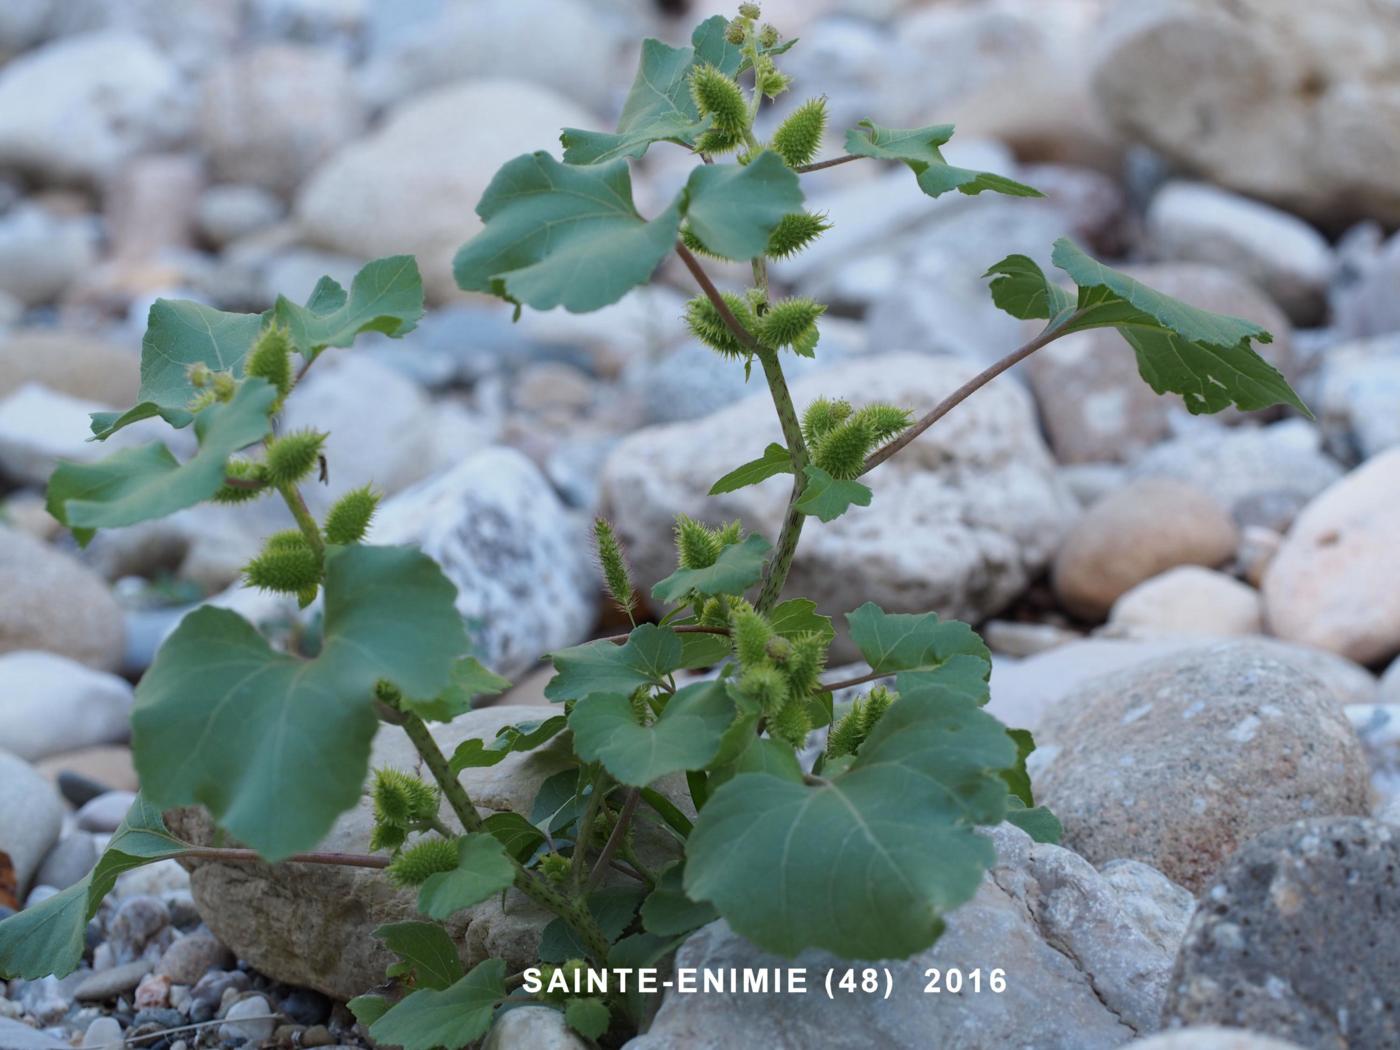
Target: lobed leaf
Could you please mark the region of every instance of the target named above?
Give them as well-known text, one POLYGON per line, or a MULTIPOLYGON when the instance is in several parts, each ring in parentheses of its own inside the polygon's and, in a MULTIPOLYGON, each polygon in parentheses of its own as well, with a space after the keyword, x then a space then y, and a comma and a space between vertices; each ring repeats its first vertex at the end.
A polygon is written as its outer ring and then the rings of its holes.
POLYGON ((639 687, 660 684, 666 676, 681 666, 682 646, 680 638, 674 631, 651 624, 642 624, 631 632, 626 642, 619 646, 607 640, 598 640, 549 654, 558 674, 545 687, 545 697, 553 701, 580 700, 593 693, 616 693, 627 695, 639 687))
POLYGON ((870 506, 872 492, 867 486, 855 480, 833 478, 828 472, 813 464, 809 464, 803 469, 808 480, 802 495, 795 506, 797 510, 817 517, 824 522, 830 522, 843 514, 852 506, 870 506))
POLYGON ((590 1039, 595 1040, 607 1031, 611 1022, 611 1014, 604 1001, 596 997, 578 997, 569 999, 565 1007, 564 1014, 567 1026, 590 1039))
POLYGON ((493 741, 489 745, 480 739, 469 739, 458 745, 450 761, 450 767, 455 774, 467 768, 481 768, 494 766, 511 753, 531 750, 550 740, 566 727, 566 718, 561 714, 544 719, 529 721, 501 727, 493 741))
POLYGON ((421 886, 418 903, 419 911, 437 920, 445 920, 455 913, 478 903, 509 887, 514 881, 516 870, 502 842, 490 833, 466 834, 458 840, 458 865, 453 871, 433 873, 421 886))
POLYGON ((984 642, 970 626, 960 621, 942 621, 935 613, 913 614, 889 614, 872 602, 868 602, 846 616, 851 638, 875 672, 886 673, 934 669, 944 665, 957 655, 973 657, 984 681, 990 673, 990 654, 984 642))
POLYGON ((506 997, 504 960, 488 959, 477 965, 467 974, 446 988, 420 988, 392 1007, 370 1026, 370 1035, 378 1044, 401 1047, 405 1050, 459 1050, 480 1037, 489 1029, 496 1005, 506 997))
POLYGON ((642 905, 641 914, 645 928, 650 933, 663 936, 686 934, 714 920, 718 914, 709 902, 696 902, 686 896, 683 886, 684 862, 676 862, 659 874, 655 888, 642 905))
POLYGON ((972 196, 988 190, 1014 196, 1039 197, 1044 195, 1033 188, 1003 176, 948 165, 939 148, 951 139, 954 127, 948 124, 928 126, 914 129, 890 129, 864 119, 857 127, 847 132, 845 147, 849 154, 885 160, 903 161, 914 172, 920 188, 932 198, 954 189, 972 196))
POLYGON ((319 655, 310 661, 272 650, 248 621, 227 609, 204 607, 187 616, 165 642, 138 686, 132 718, 135 761, 146 794, 161 808, 203 803, 226 829, 272 861, 317 844, 340 813, 357 803, 367 770, 370 744, 379 723, 374 709, 375 683, 386 679, 407 695, 433 695, 447 685, 456 656, 467 648, 466 633, 454 605, 455 589, 432 560, 411 548, 358 546, 331 550, 327 557, 324 591, 324 638, 319 655))
POLYGON ((670 773, 704 768, 716 757, 727 729, 734 720, 735 710, 724 682, 707 681, 685 686, 670 697, 657 720, 648 726, 639 724, 627 695, 594 694, 577 703, 568 718, 576 752, 584 761, 598 761, 621 783, 642 787, 670 773))
POLYGON ((426 720, 448 722, 471 710, 476 697, 498 694, 510 687, 511 682, 488 669, 474 657, 463 657, 453 665, 449 684, 441 693, 429 700, 420 700, 404 697, 401 701, 402 705, 426 720))
POLYGON ((464 972, 455 945, 444 928, 436 923, 416 921, 405 921, 381 925, 375 929, 374 936, 381 940, 389 950, 399 956, 420 987, 445 989, 464 977, 464 972))
POLYGON ((688 179, 684 196, 684 211, 691 230, 712 253, 731 259, 748 259, 765 254, 771 236, 787 215, 801 209, 803 197, 797 176, 775 152, 765 150, 745 164, 710 164, 696 167, 688 179))
POLYGON ((273 319, 286 327, 295 348, 306 358, 313 357, 326 347, 349 347, 360 332, 372 331, 399 338, 415 328, 424 311, 423 287, 416 261, 410 254, 380 258, 367 264, 353 278, 349 294, 329 276, 321 277, 305 306, 299 306, 280 295, 272 310, 273 319))
POLYGON ((713 565, 700 569, 679 569, 655 585, 652 592, 654 599, 665 602, 680 602, 692 593, 707 595, 740 595, 761 579, 764 563, 771 546, 767 540, 757 534, 751 534, 741 543, 730 545, 723 550, 713 565))
POLYGON ((748 462, 734 469, 715 482, 709 491, 709 495, 718 495, 756 484, 782 473, 792 473, 792 465, 789 452, 785 447, 777 443, 769 443, 762 457, 748 462))

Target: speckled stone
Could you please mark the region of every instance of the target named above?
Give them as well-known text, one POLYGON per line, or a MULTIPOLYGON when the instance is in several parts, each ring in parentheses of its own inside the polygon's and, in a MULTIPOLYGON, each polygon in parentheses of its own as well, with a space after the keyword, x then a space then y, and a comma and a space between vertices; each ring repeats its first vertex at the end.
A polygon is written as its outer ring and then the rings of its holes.
POLYGON ((1400 1046, 1400 943, 1394 936, 1395 915, 1400 914, 1400 829, 1363 818, 1307 820, 1271 830, 1245 845, 1225 865, 1203 895, 1178 956, 1164 1017, 1172 1024, 1217 1023, 1276 1036, 1319 1050, 1400 1046))
POLYGON ((1268 829, 1308 817, 1369 813, 1368 770, 1364 752, 1340 705, 1322 681, 1276 658, 1267 647, 1243 640, 1189 649, 1092 680, 1054 705, 1038 727, 1034 774, 1038 800, 1049 806, 1065 825, 1064 843, 1096 864, 1121 857, 1145 861, 1196 893, 1240 843, 1268 829))
POLYGON ((1243 1030, 1211 1026, 1193 1026, 1189 1028, 1161 1033, 1148 1039, 1132 1044, 1131 1050, 1302 1050, 1295 1043, 1243 1030))

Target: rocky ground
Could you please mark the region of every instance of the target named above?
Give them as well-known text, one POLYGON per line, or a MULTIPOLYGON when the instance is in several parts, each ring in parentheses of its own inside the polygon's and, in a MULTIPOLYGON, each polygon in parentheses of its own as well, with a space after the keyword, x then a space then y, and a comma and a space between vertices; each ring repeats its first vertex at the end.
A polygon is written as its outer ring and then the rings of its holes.
MULTIPOLYGON (((1148 389, 1115 333, 1087 332, 1059 341, 983 391, 872 478, 873 507, 807 530, 790 585, 837 614, 870 599, 893 611, 935 610, 979 624, 995 653, 991 710, 1037 733, 1036 788, 1067 827, 1063 848, 998 828, 999 864, 934 949, 901 965, 903 995, 879 1004, 764 997, 669 998, 633 1050, 750 1046, 1260 1050, 1399 1046, 1400 634, 1400 264, 1400 14, 1365 0, 986 0, 770 0, 764 13, 801 44, 787 56, 797 99, 825 91, 837 131, 868 115, 891 126, 957 121, 950 159, 1013 175, 1046 191, 1045 201, 922 196, 905 172, 851 164, 807 180, 810 204, 837 224, 809 253, 775 267, 778 283, 833 303, 816 362, 793 362, 798 401, 829 392, 926 408, 1022 339, 1021 324, 994 309, 979 273, 1016 250, 1047 264, 1051 241, 1065 233, 1180 299, 1261 322, 1276 335, 1267 350, 1317 415, 1196 418, 1148 389), (1005 967, 1011 987, 1000 997, 915 995, 929 967, 1005 967)), ((498 165, 520 152, 554 145, 559 127, 611 125, 645 34, 679 40, 711 3, 675 21, 641 0, 208 0, 11 0, 0 8, 0 652, 0 910, 19 909, 83 878, 137 787, 125 741, 133 687, 163 634, 194 602, 210 597, 268 623, 296 613, 236 585, 240 567, 279 520, 272 508, 199 507, 162 522, 103 533, 82 553, 43 512, 43 485, 56 460, 105 454, 86 440, 88 411, 133 402, 145 312, 154 296, 197 298, 225 309, 265 309, 278 291, 302 299, 323 272, 345 281, 369 256, 417 253, 434 309, 410 337, 327 358, 288 406, 289 424, 329 429, 330 482, 309 495, 320 506, 367 480, 389 493, 372 540, 417 543, 444 565, 485 662, 522 684, 449 734, 486 733, 541 701, 540 655, 601 631, 604 613, 585 535, 594 512, 614 519, 643 581, 671 571, 669 523, 678 511, 774 531, 786 498, 781 481, 707 498, 713 480, 778 437, 775 420, 735 367, 686 339, 683 272, 594 315, 510 313, 454 293, 447 260, 478 225, 472 207, 498 165)), ((365 873, 160 864, 125 875, 90 927, 85 966, 69 978, 0 983, 0 1048, 366 1045, 342 1001, 380 982, 385 960, 370 930, 411 906, 365 873)), ((465 957, 532 958, 540 917, 513 899, 459 917, 465 957)), ((485 806, 518 806, 559 761, 551 752, 468 773, 485 806)), ((547 1009, 506 1014, 487 1045, 531 1050, 582 1046, 547 1009)), ((681 948, 688 965, 758 963, 757 951, 717 923, 681 948)), ((642 210, 670 194, 688 160, 657 147, 638 179, 642 210)), ((369 821, 357 810, 331 833, 337 848, 366 848, 369 821)), ((387 738, 379 762, 409 761, 387 738)))

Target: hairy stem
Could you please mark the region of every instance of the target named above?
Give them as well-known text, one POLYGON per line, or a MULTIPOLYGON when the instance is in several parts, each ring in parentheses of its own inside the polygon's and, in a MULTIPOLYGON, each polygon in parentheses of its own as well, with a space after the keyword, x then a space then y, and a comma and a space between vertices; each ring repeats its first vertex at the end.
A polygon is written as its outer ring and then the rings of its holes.
POLYGON ((756 339, 739 321, 695 256, 684 244, 678 241, 675 246, 677 254, 736 339, 748 350, 755 353, 759 352, 762 348, 756 339))
POLYGON ((866 459, 861 474, 867 473, 899 452, 950 411, 986 384, 1058 337, 1074 319, 1074 314, 1070 319, 1053 329, 1046 329, 1014 351, 970 379, 907 429, 896 439, 873 453, 866 459))
POLYGON ((826 169, 858 160, 866 159, 859 155, 848 154, 839 157, 800 166, 792 170, 799 174, 803 174, 826 169))
POLYGON ((765 614, 777 603, 789 573, 803 525, 805 516, 796 506, 804 491, 807 481, 805 468, 808 464, 808 456, 799 420, 777 354, 766 350, 759 355, 784 435, 793 469, 793 484, 786 513, 774 551, 766 565, 756 609, 765 614))
MULTIPOLYGON (((276 863, 291 863, 370 868, 387 868, 391 860, 386 856, 338 852, 310 852, 294 854, 276 863)), ((231 863, 251 863, 265 860, 255 850, 239 848, 191 847, 179 855, 186 858, 231 863)))
MULTIPOLYGON (((724 635, 728 635, 731 631, 726 627, 699 625, 679 625, 666 628, 678 634, 697 633, 724 635)), ((600 640, 611 642, 615 644, 625 644, 630 638, 631 634, 620 634, 607 636, 600 640)))
POLYGON ((293 484, 278 485, 278 490, 292 514, 312 550, 320 557, 324 557, 325 549, 324 541, 318 524, 306 504, 297 486, 293 484))
POLYGON ((829 693, 884 678, 889 677, 892 672, 877 672, 873 671, 866 674, 847 679, 821 684, 820 691, 829 693))
POLYGON ((604 786, 606 775, 601 765, 591 779, 591 792, 579 825, 572 860, 571 871, 572 881, 576 892, 582 886, 587 868, 587 849, 592 837, 592 831, 603 797, 606 793, 604 786))
POLYGON ((626 835, 640 798, 640 789, 633 787, 627 791, 616 823, 608 839, 598 857, 585 888, 585 892, 591 892, 597 885, 612 859, 620 847, 626 835))

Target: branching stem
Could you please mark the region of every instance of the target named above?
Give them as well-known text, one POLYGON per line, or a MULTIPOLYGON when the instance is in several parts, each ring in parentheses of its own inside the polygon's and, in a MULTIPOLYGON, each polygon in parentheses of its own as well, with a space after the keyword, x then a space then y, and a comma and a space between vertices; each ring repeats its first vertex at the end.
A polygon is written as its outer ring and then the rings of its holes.
POLYGON ((318 524, 309 510, 296 484, 284 484, 277 487, 280 493, 312 550, 320 557, 324 556, 325 544, 318 524))
POLYGON ((626 793, 618 818, 608 839, 599 855, 585 887, 585 893, 590 893, 597 885, 624 840, 640 799, 640 789, 632 787, 626 793))

